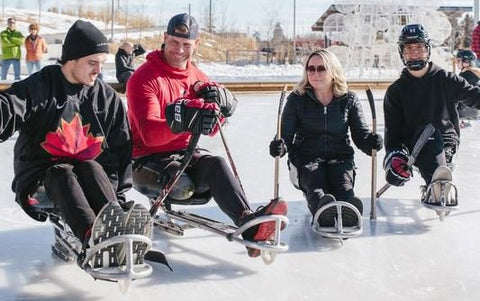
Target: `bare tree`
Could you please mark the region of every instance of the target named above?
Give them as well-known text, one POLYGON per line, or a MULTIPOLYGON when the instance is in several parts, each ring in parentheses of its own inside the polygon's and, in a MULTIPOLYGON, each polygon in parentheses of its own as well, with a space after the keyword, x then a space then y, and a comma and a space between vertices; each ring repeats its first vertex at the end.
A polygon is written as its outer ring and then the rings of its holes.
POLYGON ((84 2, 86 1, 82 0, 78 0, 78 8, 77 15, 78 17, 82 17, 84 13, 84 7, 85 9, 84 2))
POLYGON ((205 3, 203 11, 203 20, 205 25, 205 29, 210 33, 213 33, 214 29, 215 19, 215 14, 214 1, 212 0, 205 0, 204 4, 205 3))
POLYGON ((228 8, 228 3, 226 2, 221 2, 220 9, 221 13, 220 16, 220 24, 218 28, 218 32, 223 33, 227 32, 228 30, 227 26, 229 25, 228 8))
POLYGON ((41 14, 43 6, 45 2, 45 0, 37 0, 38 12, 38 23, 41 23, 41 14))

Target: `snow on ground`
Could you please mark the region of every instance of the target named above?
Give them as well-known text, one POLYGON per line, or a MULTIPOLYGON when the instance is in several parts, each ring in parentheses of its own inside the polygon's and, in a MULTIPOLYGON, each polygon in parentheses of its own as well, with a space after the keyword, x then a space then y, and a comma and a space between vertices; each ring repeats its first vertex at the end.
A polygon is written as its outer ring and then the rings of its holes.
MULTIPOLYGON (((197 228, 187 231, 184 237, 177 237, 156 231, 154 237, 154 247, 166 253, 174 272, 161 265, 153 264, 154 272, 149 278, 133 281, 130 294, 121 295, 114 283, 95 281, 75 265, 59 262, 49 253, 53 238, 52 228, 48 223, 42 224, 30 220, 13 201, 14 196, 10 189, 12 174, 12 149, 15 138, 0 144, 1 193, 4 197, 0 202, 0 300, 155 300, 159 298, 167 300, 382 300, 477 300, 480 293, 480 277, 478 273, 480 245, 479 231, 480 207, 477 196, 480 192, 476 179, 478 172, 477 164, 480 150, 479 122, 475 121, 471 127, 462 130, 462 143, 458 156, 454 178, 459 190, 460 208, 449 215, 443 223, 439 221, 434 212, 422 207, 419 202, 421 180, 418 174, 403 188, 392 188, 387 191, 377 205, 378 220, 372 223, 368 218, 370 207, 370 157, 356 151, 357 172, 356 193, 364 202, 363 235, 347 240, 342 247, 338 242, 321 238, 310 230, 310 219, 303 196, 289 182, 284 159, 281 160, 280 193, 289 203, 289 225, 282 235, 282 239, 290 245, 289 251, 278 255, 274 263, 265 266, 260 259, 249 259, 243 246, 197 228)), ((254 208, 267 202, 273 195, 273 159, 268 156, 268 144, 274 135, 279 93, 254 95, 238 94, 239 105, 225 130, 227 141, 248 197, 254 208)), ((213 201, 206 205, 186 208, 195 213, 228 222, 213 201)), ((219 137, 202 137, 199 143, 217 154, 226 154, 219 137)), ((378 129, 383 133, 382 101, 377 101, 378 129)), ((385 152, 379 151, 378 186, 384 185, 384 175, 380 165, 385 152)), ((368 120, 370 115, 364 91, 358 91, 368 120)), ((128 196, 147 205, 146 198, 131 190, 128 196)), ((385 91, 375 91, 376 100, 380 100, 385 91)))

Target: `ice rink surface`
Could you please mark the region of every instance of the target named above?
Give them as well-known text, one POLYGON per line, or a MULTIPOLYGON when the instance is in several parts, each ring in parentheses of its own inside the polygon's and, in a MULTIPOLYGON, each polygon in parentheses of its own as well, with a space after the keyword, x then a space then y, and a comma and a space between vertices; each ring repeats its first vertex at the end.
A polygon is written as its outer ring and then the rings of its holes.
MULTIPOLYGON (((338 241, 325 239, 312 232, 310 226, 311 218, 302 195, 289 182, 285 159, 281 159, 280 195, 288 200, 290 224, 280 237, 291 247, 288 252, 279 254, 273 264, 265 265, 261 259, 248 257, 244 246, 199 229, 188 230, 182 238, 156 231, 154 235, 154 247, 166 254, 174 272, 160 264, 153 264, 154 272, 149 278, 134 281, 129 294, 121 295, 115 283, 96 281, 72 263, 63 263, 51 255, 50 246, 53 241, 53 229, 49 223, 38 223, 28 218, 14 201, 14 196, 10 189, 13 174, 12 165, 14 137, 0 145, 0 186, 0 300, 204 300, 369 300, 480 300, 480 209, 479 194, 480 122, 474 121, 471 126, 462 130, 462 142, 456 160, 454 179, 459 191, 459 208, 441 223, 434 212, 421 206, 419 201, 421 180, 418 174, 402 188, 391 188, 382 197, 377 205, 377 222, 369 221, 370 203, 371 159, 360 151, 356 152, 357 177, 355 191, 364 202, 363 233, 360 237, 348 239, 342 246, 338 241)), ((279 94, 238 94, 239 104, 236 112, 225 129, 228 144, 252 207, 266 204, 273 196, 274 161, 268 154, 268 145, 275 133, 279 94)), ((191 212, 227 222, 229 222, 212 201, 206 205, 185 208, 191 212)), ((210 138, 202 137, 200 143, 216 154, 225 155, 220 137, 210 138)), ((379 131, 383 133, 382 97, 384 91, 375 91, 379 131)), ((378 186, 385 184, 382 163, 384 150, 378 153, 378 186)), ((367 120, 371 124, 371 116, 364 91, 358 91, 367 120)), ((127 196, 148 206, 147 198, 132 190, 127 196)))

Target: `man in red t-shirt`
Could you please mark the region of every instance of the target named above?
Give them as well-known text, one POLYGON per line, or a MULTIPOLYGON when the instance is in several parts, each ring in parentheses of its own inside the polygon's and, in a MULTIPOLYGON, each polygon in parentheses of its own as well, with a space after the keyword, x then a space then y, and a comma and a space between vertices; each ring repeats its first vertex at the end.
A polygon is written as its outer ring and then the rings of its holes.
MULTIPOLYGON (((180 166, 179 158, 183 156, 193 134, 214 135, 218 129, 217 119, 223 120, 233 114, 237 101, 229 90, 213 82, 190 61, 199 43, 199 33, 198 24, 192 16, 184 13, 176 15, 169 21, 164 37, 164 43, 161 48, 148 54, 146 62, 135 71, 127 83, 128 117, 131 125, 133 141, 133 155, 135 163, 134 180, 135 186, 152 197, 156 197, 180 166)), ((258 216, 276 214, 285 215, 287 211, 286 202, 276 200, 254 213, 250 208, 244 192, 225 161, 222 157, 204 154, 196 150, 192 160, 179 181, 188 184, 189 189, 173 189, 168 197, 175 200, 199 198, 207 199, 213 197, 220 208, 238 226, 258 216)), ((274 234, 273 222, 266 222, 246 230, 243 234, 244 239, 252 241, 266 241, 274 234)), ((247 247, 249 256, 256 257, 260 255, 260 250, 247 247)))

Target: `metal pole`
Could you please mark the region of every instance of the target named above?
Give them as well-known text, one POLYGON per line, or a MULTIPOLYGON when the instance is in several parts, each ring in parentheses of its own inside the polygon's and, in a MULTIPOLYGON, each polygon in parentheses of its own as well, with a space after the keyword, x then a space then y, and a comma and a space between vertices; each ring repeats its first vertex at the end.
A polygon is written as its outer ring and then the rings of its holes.
POLYGON ((212 33, 212 0, 210 0, 209 3, 209 33, 212 33))
POLYGON ((111 13, 111 41, 113 41, 114 31, 114 1, 116 0, 112 0, 111 13))
POLYGON ((476 26, 476 25, 479 20, 479 0, 474 0, 473 3, 473 10, 474 22, 474 26, 476 26))
POLYGON ((295 64, 296 62, 296 0, 294 0, 293 3, 293 62, 291 63, 295 64))

